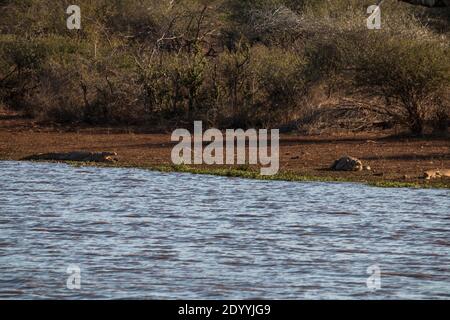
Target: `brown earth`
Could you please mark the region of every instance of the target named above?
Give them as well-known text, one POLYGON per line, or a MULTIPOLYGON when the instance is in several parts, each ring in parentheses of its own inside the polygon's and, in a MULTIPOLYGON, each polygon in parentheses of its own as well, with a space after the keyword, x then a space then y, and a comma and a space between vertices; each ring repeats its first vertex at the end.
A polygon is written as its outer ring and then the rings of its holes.
MULTIPOLYGON (((321 178, 344 179, 365 182, 409 182, 413 183, 450 186, 450 179, 437 179, 430 182, 420 178, 426 170, 450 168, 450 139, 445 137, 416 138, 392 136, 390 132, 307 136, 295 134, 282 135, 280 142, 280 171, 321 178), (364 165, 368 165, 374 170, 359 172, 333 172, 328 169, 334 160, 344 155, 349 155, 359 158, 364 165)), ((171 165, 170 155, 173 144, 170 140, 170 134, 148 134, 129 129, 44 127, 10 114, 0 113, 0 160, 17 160, 35 153, 64 152, 80 150, 95 151, 116 151, 119 155, 119 165, 146 167, 165 165, 171 165)))

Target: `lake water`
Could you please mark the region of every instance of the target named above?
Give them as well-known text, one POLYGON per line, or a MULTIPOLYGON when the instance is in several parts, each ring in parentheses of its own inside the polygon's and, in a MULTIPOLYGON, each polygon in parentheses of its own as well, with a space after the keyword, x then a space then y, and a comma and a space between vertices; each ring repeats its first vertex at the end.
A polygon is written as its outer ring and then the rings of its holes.
POLYGON ((145 299, 359 299, 450 298, 450 190, 386 189, 346 183, 302 183, 258 181, 219 177, 171 173, 160 173, 135 169, 93 168, 76 168, 61 164, 0 162, 0 298, 41 299, 51 298, 116 299, 130 298, 145 299), (81 289, 67 289, 67 269, 72 264, 80 268, 81 289), (381 289, 367 285, 367 267, 379 265, 381 289))

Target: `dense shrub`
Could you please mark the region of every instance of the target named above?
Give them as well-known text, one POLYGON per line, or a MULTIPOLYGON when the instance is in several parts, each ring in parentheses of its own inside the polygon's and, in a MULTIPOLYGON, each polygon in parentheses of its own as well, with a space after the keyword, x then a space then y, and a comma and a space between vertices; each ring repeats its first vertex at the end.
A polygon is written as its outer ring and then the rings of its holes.
POLYGON ((439 42, 425 41, 416 41, 408 39, 389 39, 378 37, 368 45, 364 47, 356 54, 355 67, 357 71, 353 79, 356 87, 362 90, 367 95, 384 97, 385 105, 379 106, 377 110, 385 113, 398 122, 403 123, 409 127, 413 134, 422 134, 426 120, 444 116, 441 97, 444 95, 450 81, 450 46, 439 42))
POLYGON ((255 47, 252 51, 254 58, 252 62, 252 67, 256 81, 253 85, 254 94, 252 106, 253 112, 253 118, 258 120, 256 124, 260 126, 270 127, 282 123, 286 123, 300 115, 305 104, 308 91, 306 85, 304 69, 306 62, 303 56, 293 52, 287 52, 277 48, 255 47))
POLYGON ((0 52, 2 58, 0 64, 0 96, 3 102, 12 107, 18 109, 25 107, 25 98, 29 93, 35 89, 38 77, 46 57, 45 47, 32 40, 21 40, 13 38, 5 38, 0 44, 0 52))
MULTIPOLYGON (((420 133, 428 122, 442 131, 447 123, 449 82, 448 73, 448 9, 429 10, 394 1, 383 3, 383 26, 381 30, 366 30, 366 8, 374 2, 370 0, 260 0, 256 1, 220 0, 213 1, 193 0, 160 1, 156 0, 78 0, 82 11, 82 30, 67 30, 65 23, 65 10, 71 1, 27 0, 2 0, 0 4, 2 15, 0 22, 0 103, 44 120, 98 124, 157 124, 176 126, 198 119, 218 127, 276 127, 303 118, 309 109, 332 103, 339 109, 342 99, 352 99, 386 119, 407 126, 415 133, 420 133)), ((343 112, 347 118, 355 112, 343 112)))

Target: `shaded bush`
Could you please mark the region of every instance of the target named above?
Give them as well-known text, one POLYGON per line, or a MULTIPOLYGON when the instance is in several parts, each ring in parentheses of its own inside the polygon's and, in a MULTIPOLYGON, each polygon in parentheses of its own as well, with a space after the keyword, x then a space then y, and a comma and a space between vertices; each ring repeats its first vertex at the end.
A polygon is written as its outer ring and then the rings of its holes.
POLYGON ((253 84, 254 95, 252 103, 252 116, 257 126, 272 127, 282 123, 287 123, 300 115, 305 104, 308 91, 306 84, 304 69, 306 64, 304 57, 298 53, 286 51, 276 48, 256 47, 252 50, 253 60, 251 66, 254 74, 255 80, 253 84))
POLYGON ((174 117, 189 122, 194 119, 206 121, 212 125, 228 127, 269 126, 288 120, 300 105, 305 94, 305 86, 302 76, 302 60, 299 55, 279 49, 272 49, 262 46, 251 48, 242 44, 237 51, 225 51, 215 59, 207 59, 199 53, 191 54, 164 54, 159 58, 152 61, 143 60, 139 65, 138 76, 145 108, 149 113, 160 116, 160 120, 167 121, 174 117))
POLYGON ((4 103, 16 109, 20 109, 25 107, 25 97, 36 88, 36 83, 43 64, 46 57, 46 52, 45 47, 32 40, 19 40, 12 37, 4 39, 0 42, 0 52, 1 56, 0 67, 0 97, 4 103))
POLYGON ((441 112, 440 98, 448 88, 450 81, 450 62, 448 58, 450 53, 450 47, 439 42, 427 41, 416 41, 408 39, 387 39, 383 37, 376 37, 370 44, 365 46, 356 54, 355 65, 354 85, 366 95, 383 97, 386 105, 376 108, 377 111, 385 113, 401 123, 407 125, 413 134, 421 134, 424 129, 424 124, 427 119, 435 118, 441 112))

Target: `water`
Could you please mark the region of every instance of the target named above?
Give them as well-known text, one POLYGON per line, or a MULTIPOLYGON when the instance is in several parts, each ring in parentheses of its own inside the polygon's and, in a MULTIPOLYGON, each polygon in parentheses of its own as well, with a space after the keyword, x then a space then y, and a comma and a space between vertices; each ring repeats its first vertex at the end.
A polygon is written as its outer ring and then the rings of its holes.
POLYGON ((449 190, 382 189, 356 184, 271 182, 173 173, 167 174, 134 169, 76 168, 60 164, 44 164, 0 162, 0 298, 43 299, 49 298, 118 299, 132 298, 145 299, 363 299, 419 299, 450 299, 450 194, 449 190), (81 271, 81 290, 69 290, 66 285, 68 265, 77 265, 81 271), (372 292, 366 285, 368 267, 377 264, 381 272, 381 289, 372 292))

